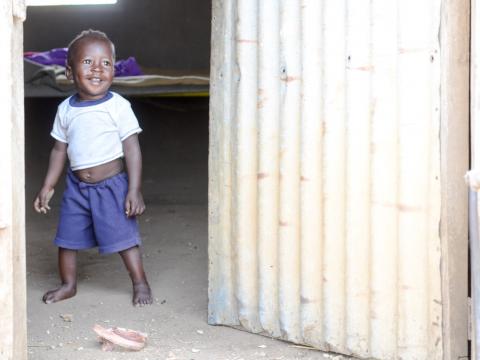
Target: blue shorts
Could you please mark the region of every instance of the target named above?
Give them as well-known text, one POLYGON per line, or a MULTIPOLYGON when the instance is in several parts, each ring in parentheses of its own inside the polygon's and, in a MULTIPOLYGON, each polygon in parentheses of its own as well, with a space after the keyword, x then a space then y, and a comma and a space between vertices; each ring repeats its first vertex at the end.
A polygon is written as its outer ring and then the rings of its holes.
POLYGON ((59 224, 54 244, 60 247, 73 250, 89 249, 98 246, 100 253, 105 254, 118 252, 141 244, 136 217, 128 218, 125 213, 125 200, 128 189, 128 177, 126 173, 121 173, 97 183, 91 184, 80 181, 69 168, 66 178, 66 188, 62 199, 59 224))

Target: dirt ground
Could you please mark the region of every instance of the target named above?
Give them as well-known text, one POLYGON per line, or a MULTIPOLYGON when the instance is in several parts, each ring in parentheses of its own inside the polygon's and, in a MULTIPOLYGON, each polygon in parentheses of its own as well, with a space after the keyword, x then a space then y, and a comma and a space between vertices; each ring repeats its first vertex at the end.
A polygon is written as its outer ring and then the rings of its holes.
POLYGON ((82 359, 117 359, 147 360, 160 359, 230 360, 269 359, 344 359, 342 357, 300 347, 284 342, 222 326, 208 326, 207 321, 207 165, 208 143, 208 100, 141 100, 132 103, 145 131, 140 137, 144 156, 144 194, 148 210, 139 220, 143 242, 144 263, 155 299, 153 306, 134 308, 131 304, 131 288, 128 276, 118 255, 99 256, 95 249, 79 253, 79 280, 77 297, 51 305, 42 304, 41 297, 45 291, 57 285, 56 249, 52 243, 55 232, 62 189, 60 185, 53 201, 53 210, 46 216, 35 214, 30 206, 45 172, 51 140, 48 135, 58 99, 26 100, 27 250, 28 313, 28 352, 30 360, 82 359), (148 333, 148 345, 140 352, 125 352, 118 349, 112 352, 102 352, 92 328, 94 324, 131 328, 148 333))

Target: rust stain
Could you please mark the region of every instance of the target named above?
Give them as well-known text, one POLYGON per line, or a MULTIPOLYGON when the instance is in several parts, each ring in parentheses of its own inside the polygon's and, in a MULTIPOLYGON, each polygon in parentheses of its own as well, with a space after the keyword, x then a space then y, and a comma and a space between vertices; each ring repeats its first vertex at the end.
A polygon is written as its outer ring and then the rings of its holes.
POLYGON ((372 204, 390 208, 396 208, 400 211, 407 212, 419 212, 423 210, 423 208, 419 206, 415 206, 399 203, 398 204, 394 203, 381 203, 375 202, 372 204))
POLYGON ((298 76, 283 76, 280 78, 282 82, 283 81, 284 81, 288 83, 289 82, 300 80, 300 77, 298 76))
POLYGON ((411 206, 404 204, 398 204, 397 206, 400 211, 409 212, 421 211, 422 209, 421 207, 415 206, 411 206))
POLYGON ((289 225, 288 222, 280 220, 279 223, 280 226, 284 227, 289 225))
POLYGON ((257 44, 258 42, 257 40, 247 39, 237 39, 238 44, 239 43, 252 44, 257 44))
POLYGON ((261 97, 257 102, 257 108, 260 109, 264 107, 265 103, 268 99, 267 97, 261 97))
POLYGON ((375 68, 374 67, 373 65, 365 65, 367 66, 352 67, 348 67, 346 68, 350 70, 367 71, 371 71, 375 68))
POLYGON ((265 173, 258 173, 257 175, 257 179, 259 179, 259 180, 267 178, 269 175, 265 173))
MULTIPOLYGON (((318 322, 314 323, 316 324, 305 326, 303 330, 303 337, 304 339, 315 338, 318 327, 318 322)), ((277 359, 279 359, 278 357, 277 359)))
POLYGON ((301 176, 300 179, 302 181, 310 181, 310 179, 304 176, 301 176))

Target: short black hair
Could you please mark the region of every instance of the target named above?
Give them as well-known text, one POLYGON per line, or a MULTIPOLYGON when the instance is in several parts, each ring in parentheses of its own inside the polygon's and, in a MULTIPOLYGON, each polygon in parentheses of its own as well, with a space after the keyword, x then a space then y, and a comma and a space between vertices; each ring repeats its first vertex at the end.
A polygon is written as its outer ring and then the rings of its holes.
POLYGON ((111 45, 112 53, 113 60, 115 60, 115 47, 113 43, 104 32, 96 30, 89 29, 81 32, 70 42, 68 46, 67 61, 67 65, 72 65, 73 57, 77 47, 83 40, 88 39, 93 39, 103 41, 111 45))

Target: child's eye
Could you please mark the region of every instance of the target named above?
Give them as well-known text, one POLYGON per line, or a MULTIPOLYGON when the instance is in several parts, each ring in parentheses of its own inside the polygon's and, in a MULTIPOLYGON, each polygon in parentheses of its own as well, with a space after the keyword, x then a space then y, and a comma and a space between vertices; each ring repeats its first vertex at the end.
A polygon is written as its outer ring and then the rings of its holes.
POLYGON ((92 62, 90 59, 85 59, 81 62, 84 64, 90 65, 92 62))
POLYGON ((104 60, 103 63, 104 66, 110 66, 111 65, 110 61, 106 60, 104 60))

